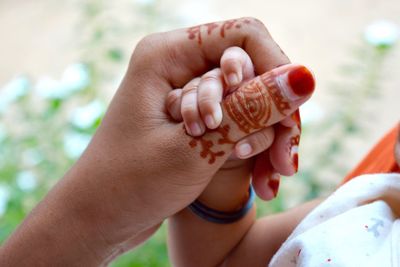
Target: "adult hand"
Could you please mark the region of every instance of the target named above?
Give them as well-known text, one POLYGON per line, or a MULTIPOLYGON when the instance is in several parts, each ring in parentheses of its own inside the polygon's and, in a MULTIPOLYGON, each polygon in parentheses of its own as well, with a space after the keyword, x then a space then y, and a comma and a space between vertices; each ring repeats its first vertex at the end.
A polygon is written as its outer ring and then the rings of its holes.
MULTIPOLYGON (((239 178, 244 175, 243 168, 252 173, 253 186, 259 197, 265 200, 270 200, 277 195, 280 179, 280 174, 290 176, 297 172, 298 166, 298 147, 301 130, 299 109, 278 124, 263 129, 245 137, 236 144, 232 155, 229 159, 220 169, 227 182, 221 181, 222 186, 227 188, 227 184, 235 184, 233 177, 235 173, 239 173, 239 178)), ((182 88, 178 88, 169 92, 166 104, 169 113, 176 122, 184 122, 187 133, 193 136, 202 136, 207 129, 215 129, 221 126, 222 116, 221 102, 223 98, 247 83, 255 77, 253 64, 249 55, 242 49, 238 47, 230 47, 224 51, 220 63, 220 67, 209 71, 200 77, 195 78, 182 88)), ((244 192, 247 192, 248 183, 241 177, 240 182, 245 188, 244 192)), ((227 190, 233 198, 232 190, 227 190)))
POLYGON ((127 73, 91 143, 80 159, 31 214, 17 231, 2 248, 0 260, 7 259, 7 263, 16 263, 20 266, 29 265, 33 262, 56 266, 71 265, 88 266, 102 263, 132 246, 132 240, 141 239, 164 219, 188 205, 203 191, 213 175, 226 160, 233 148, 233 144, 244 137, 275 123, 292 113, 310 97, 313 88, 294 88, 288 79, 288 73, 296 67, 289 66, 255 78, 250 86, 240 88, 224 101, 224 116, 221 127, 197 139, 187 136, 182 123, 175 123, 166 115, 165 104, 167 93, 174 88, 180 88, 193 78, 217 66, 224 49, 234 46, 242 47, 253 60, 256 74, 262 74, 288 62, 286 57, 275 43, 262 23, 252 18, 244 18, 151 35, 140 41, 133 54, 127 73), (271 92, 266 90, 266 83, 270 86, 271 92))

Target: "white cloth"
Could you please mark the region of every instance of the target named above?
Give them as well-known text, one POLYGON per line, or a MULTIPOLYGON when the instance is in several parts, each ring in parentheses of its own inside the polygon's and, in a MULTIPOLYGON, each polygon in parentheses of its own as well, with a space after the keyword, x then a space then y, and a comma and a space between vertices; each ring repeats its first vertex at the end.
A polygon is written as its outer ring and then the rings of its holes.
POLYGON ((357 177, 341 187, 315 209, 300 223, 274 256, 269 265, 271 267, 328 267, 332 266, 339 267, 400 267, 400 174, 376 174, 357 177))

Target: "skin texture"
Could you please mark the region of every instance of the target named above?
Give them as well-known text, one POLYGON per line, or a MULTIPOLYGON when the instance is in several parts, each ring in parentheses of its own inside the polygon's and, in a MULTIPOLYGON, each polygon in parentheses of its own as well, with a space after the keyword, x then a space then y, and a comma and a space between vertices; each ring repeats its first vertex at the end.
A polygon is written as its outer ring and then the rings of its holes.
MULTIPOLYGON (((240 95, 239 102, 235 95, 236 101, 224 109, 229 111, 229 116, 233 118, 237 117, 236 122, 242 119, 244 123, 250 122, 260 128, 260 120, 267 107, 265 105, 263 110, 257 110, 261 105, 259 100, 266 101, 274 101, 275 107, 282 103, 281 114, 285 114, 285 107, 288 103, 284 101, 279 103, 283 99, 276 91, 272 77, 265 76, 264 80, 260 79, 249 82, 254 76, 254 67, 248 54, 239 47, 230 47, 224 51, 220 63, 220 68, 214 69, 191 81, 181 89, 174 89, 168 95, 166 105, 168 111, 172 118, 179 122, 184 121, 187 134, 197 137, 190 144, 193 148, 198 144, 202 146, 201 157, 208 159, 211 165, 217 156, 223 155, 223 151, 212 151, 214 144, 200 136, 204 133, 206 127, 213 129, 219 127, 222 119, 221 101, 224 96, 228 98, 239 86, 246 85, 247 91, 252 91, 253 95, 260 96, 258 100, 252 102, 253 113, 258 111, 258 115, 248 113, 242 114, 244 94, 240 95), (198 134, 194 134, 191 128, 192 124, 197 124, 198 134), (260 89, 265 91, 258 95, 260 89)), ((279 185, 280 173, 290 176, 297 172, 298 162, 297 150, 300 132, 300 115, 298 110, 281 122, 282 128, 278 126, 263 128, 239 141, 235 146, 234 152, 220 170, 223 170, 230 160, 247 159, 241 161, 243 165, 255 162, 252 174, 255 188, 259 197, 265 200, 270 200, 276 196, 279 185), (272 165, 270 161, 268 148, 272 151, 271 158, 277 158, 272 165), (279 134, 275 137, 275 129, 279 134), (292 141, 297 140, 297 144, 292 141)), ((304 72, 303 67, 298 67, 289 81, 302 91, 313 87, 307 86, 314 80, 302 79, 304 72)), ((226 125, 221 127, 216 130, 224 134, 218 142, 227 143, 232 143, 227 136, 230 127, 226 125)), ((311 74, 304 76, 313 78, 311 74)), ((242 127, 241 131, 248 131, 242 127)))
MULTIPOLYGON (((140 41, 132 55, 127 72, 100 126, 83 155, 31 213, 11 237, 5 242, 0 251, 0 266, 100 266, 146 239, 163 220, 181 210, 201 194, 232 152, 233 144, 219 144, 220 133, 208 132, 203 136, 214 143, 218 151, 226 152, 211 165, 200 157, 201 148, 188 145, 194 139, 186 134, 183 123, 174 122, 167 114, 165 104, 168 93, 174 88, 181 88, 194 78, 215 68, 227 47, 237 46, 246 51, 253 61, 256 74, 262 74, 289 62, 261 22, 252 18, 246 18, 239 28, 227 22, 217 22, 218 27, 208 33, 208 26, 200 26, 198 36, 185 29, 150 35, 140 41)), ((239 130, 233 120, 225 115, 222 124, 230 127, 229 139, 236 142, 249 135, 239 130)), ((271 118, 265 128, 285 119, 282 115, 272 108, 271 118)), ((288 114, 293 112, 310 96, 304 96, 294 101, 290 101, 291 109, 288 114)))

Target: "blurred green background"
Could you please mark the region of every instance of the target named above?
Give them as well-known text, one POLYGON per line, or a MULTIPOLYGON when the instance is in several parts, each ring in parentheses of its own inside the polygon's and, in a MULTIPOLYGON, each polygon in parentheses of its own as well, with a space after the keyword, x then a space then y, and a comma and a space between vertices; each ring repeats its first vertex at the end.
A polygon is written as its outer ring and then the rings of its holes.
MULTIPOLYGON (((396 42, 399 37, 400 17, 400 4, 397 0, 379 1, 329 0, 285 1, 193 1, 122 0, 110 1, 17 1, 5 0, 0 3, 0 32, 2 37, 0 70, 0 242, 2 243, 36 204, 77 159, 85 148, 100 122, 105 110, 123 75, 136 42, 148 33, 168 30, 200 23, 243 16, 254 16, 263 21, 281 46, 293 60, 310 66, 315 72, 318 84, 314 99, 302 108, 303 130, 301 145, 300 172, 293 178, 283 179, 278 198, 268 203, 258 202, 259 216, 281 211, 318 196, 332 192, 342 178, 380 136, 399 119, 400 79, 400 52, 396 42)), ((127 253, 115 261, 111 266, 168 266, 165 224, 149 241, 133 252, 127 253)))

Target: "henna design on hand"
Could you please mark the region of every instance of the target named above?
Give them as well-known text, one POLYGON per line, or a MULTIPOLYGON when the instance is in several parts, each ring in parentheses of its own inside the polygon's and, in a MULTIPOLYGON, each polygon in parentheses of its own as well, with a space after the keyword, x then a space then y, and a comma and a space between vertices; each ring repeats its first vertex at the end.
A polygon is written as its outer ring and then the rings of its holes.
POLYGON ((281 90, 276 83, 275 77, 270 73, 266 73, 262 75, 261 74, 260 78, 262 82, 265 86, 267 91, 271 97, 278 111, 284 116, 288 115, 288 112, 291 108, 289 103, 283 95, 281 91, 281 90))
POLYGON ((282 94, 276 83, 275 78, 272 74, 267 73, 262 75, 255 79, 254 79, 242 88, 227 96, 224 106, 230 117, 235 122, 239 129, 246 133, 247 133, 264 128, 268 124, 272 114, 272 102, 274 103, 276 108, 282 115, 286 116, 291 108, 289 103, 282 94))
POLYGON ((229 30, 233 28, 239 29, 242 27, 242 23, 246 24, 250 24, 252 22, 248 19, 233 19, 235 20, 230 20, 220 23, 216 23, 216 22, 199 25, 193 27, 187 28, 188 38, 191 40, 197 39, 198 44, 202 44, 203 39, 202 38, 202 34, 201 32, 204 27, 207 29, 207 35, 211 35, 214 30, 220 27, 220 35, 223 39, 225 36, 226 30, 229 30))
POLYGON ((215 131, 219 132, 221 135, 223 137, 218 140, 218 144, 235 144, 235 142, 230 139, 229 136, 230 126, 228 125, 224 125, 226 126, 222 126, 216 129, 215 131))
POLYGON ((229 115, 232 119, 243 132, 248 133, 253 130, 263 128, 270 118, 271 114, 271 98, 266 89, 261 83, 259 79, 254 79, 243 88, 227 96, 224 106, 229 115))
POLYGON ((197 35, 197 40, 200 45, 202 43, 201 32, 201 25, 197 26, 195 26, 187 29, 188 37, 191 40, 195 39, 197 35))
POLYGON ((296 110, 291 116, 293 121, 295 122, 297 126, 301 133, 302 128, 301 123, 301 119, 299 110, 296 110))
MULTIPOLYGON (((216 160, 217 157, 221 157, 225 155, 225 152, 221 150, 219 151, 213 151, 214 146, 215 146, 213 141, 207 139, 203 136, 199 137, 193 137, 193 138, 189 143, 190 147, 193 148, 197 147, 198 144, 201 148, 200 155, 203 158, 209 158, 208 162, 209 164, 213 164, 216 160)), ((222 138, 218 139, 218 144, 230 144, 234 145, 236 143, 230 139, 229 136, 230 127, 229 125, 225 125, 218 128, 208 132, 215 132, 220 134, 222 138)))
POLYGON ((294 146, 298 146, 299 144, 300 139, 300 135, 295 135, 297 136, 293 136, 290 140, 290 149, 294 146))
MULTIPOLYGON (((221 27, 220 31, 220 35, 223 39, 225 36, 225 30, 229 30, 230 29, 234 26, 237 21, 237 19, 233 19, 235 20, 229 20, 224 22, 221 27)), ((240 25, 241 24, 237 24, 236 26, 240 25)))
POLYGON ((207 27, 207 33, 208 35, 212 34, 212 31, 217 28, 218 28, 219 25, 216 23, 208 23, 203 26, 207 27))
POLYGON ((221 156, 225 155, 225 152, 223 151, 212 151, 212 148, 214 145, 213 141, 207 140, 202 137, 197 137, 199 138, 195 138, 189 142, 189 145, 193 148, 200 144, 202 151, 201 149, 200 156, 203 158, 207 158, 208 156, 210 157, 208 161, 209 164, 213 164, 216 160, 216 158, 221 156))

